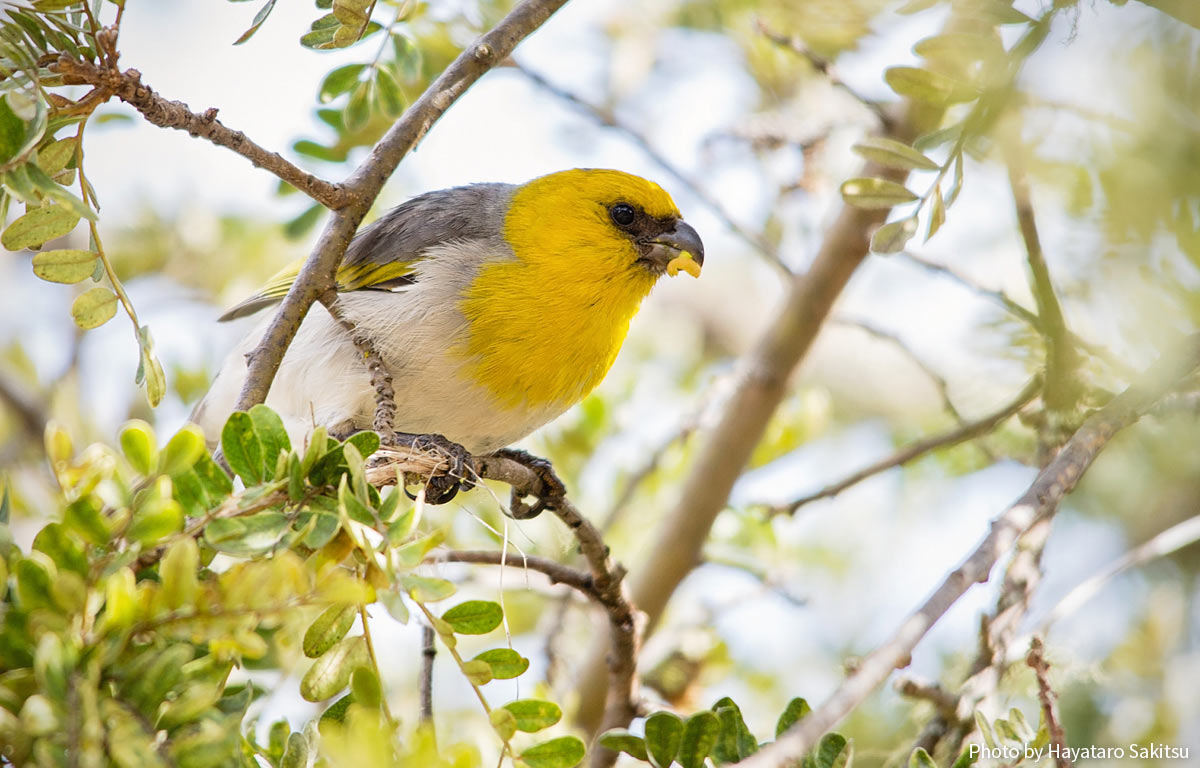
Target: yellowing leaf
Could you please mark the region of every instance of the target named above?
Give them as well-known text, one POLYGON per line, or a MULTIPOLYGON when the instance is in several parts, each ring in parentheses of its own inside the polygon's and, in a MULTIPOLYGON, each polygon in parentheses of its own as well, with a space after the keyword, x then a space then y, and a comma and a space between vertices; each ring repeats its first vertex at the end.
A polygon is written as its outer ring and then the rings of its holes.
POLYGON ((916 200, 918 196, 902 185, 885 179, 865 177, 847 179, 841 186, 841 193, 845 202, 860 208, 869 209, 885 209, 916 200))
POLYGON ((117 296, 104 286, 96 286, 76 298, 72 304, 71 313, 76 324, 83 329, 92 329, 102 325, 113 317, 117 310, 117 296))
POLYGON ((73 230, 80 219, 79 215, 62 206, 52 204, 30 209, 27 213, 12 222, 0 237, 0 242, 7 250, 16 251, 41 245, 50 240, 64 236, 73 230))
POLYGON ((39 278, 52 282, 68 284, 78 283, 92 275, 96 270, 97 254, 89 250, 69 249, 62 249, 36 253, 32 260, 33 271, 39 278))

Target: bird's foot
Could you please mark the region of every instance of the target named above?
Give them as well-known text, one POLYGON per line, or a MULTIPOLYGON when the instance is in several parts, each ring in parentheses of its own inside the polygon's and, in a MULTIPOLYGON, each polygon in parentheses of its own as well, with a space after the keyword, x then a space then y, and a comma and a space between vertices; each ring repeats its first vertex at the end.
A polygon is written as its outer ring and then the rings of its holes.
POLYGON ((386 442, 393 447, 405 448, 436 455, 444 461, 447 470, 443 473, 430 476, 426 483, 426 503, 437 505, 446 503, 452 500, 460 490, 468 490, 474 486, 472 479, 468 475, 468 468, 473 466, 471 454, 461 445, 450 440, 439 434, 417 434, 394 432, 386 442))
POLYGON ((521 520, 535 517, 547 509, 554 509, 565 498, 567 491, 565 484, 556 475, 550 462, 546 459, 534 456, 523 450, 509 448, 505 448, 492 453, 497 457, 512 460, 531 470, 539 480, 540 488, 518 490, 513 486, 510 502, 509 514, 515 519, 521 520), (533 505, 526 504, 523 499, 527 495, 535 496, 533 505))

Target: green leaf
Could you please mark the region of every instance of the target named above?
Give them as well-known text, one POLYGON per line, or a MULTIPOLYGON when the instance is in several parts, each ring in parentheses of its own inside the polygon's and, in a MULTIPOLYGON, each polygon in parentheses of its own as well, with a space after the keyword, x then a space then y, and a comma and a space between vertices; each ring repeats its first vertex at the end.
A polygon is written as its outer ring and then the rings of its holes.
POLYGON ((846 180, 841 186, 841 193, 846 203, 865 209, 886 209, 917 200, 918 196, 900 184, 880 178, 860 177, 846 180))
POLYGON ((267 406, 260 404, 256 404, 250 409, 249 414, 254 431, 262 448, 262 460, 265 471, 269 474, 277 464, 279 453, 291 451, 291 444, 281 418, 267 406))
POLYGON ((62 205, 51 204, 33 208, 10 224, 0 237, 0 244, 13 252, 41 245, 46 242, 64 236, 72 231, 78 223, 80 216, 62 205))
POLYGON ((341 22, 331 13, 317 19, 311 23, 309 32, 303 35, 300 39, 301 46, 319 50, 332 48, 335 31, 341 27, 341 22))
POLYGON ((720 724, 717 716, 710 711, 700 711, 689 718, 686 723, 682 739, 676 759, 683 768, 704 768, 706 759, 716 744, 720 733, 720 724))
POLYGON ((945 75, 916 67, 900 66, 887 69, 884 75, 885 81, 898 95, 941 106, 973 100, 979 96, 979 92, 976 88, 945 75))
POLYGON ((811 708, 805 699, 800 697, 795 697, 789 702, 780 716, 777 722, 775 734, 777 739, 797 722, 811 712, 811 708))
POLYGON ((491 681, 493 678, 491 667, 486 662, 475 660, 471 660, 463 663, 462 668, 462 672, 473 686, 481 686, 491 681))
POLYGON ((405 104, 404 96, 400 87, 389 67, 380 65, 376 70, 375 81, 376 87, 375 91, 381 111, 389 117, 397 117, 403 112, 405 104))
POLYGON ((516 734, 516 717, 511 712, 504 708, 494 708, 488 717, 493 728, 503 741, 507 742, 516 734))
POLYGON ((911 753, 908 763, 908 768, 937 768, 937 765, 925 749, 918 748, 911 753))
POLYGON ((364 636, 358 635, 353 637, 345 638, 332 649, 317 659, 305 674, 300 683, 300 694, 306 701, 315 702, 330 698, 348 685, 351 675, 356 668, 370 664, 364 636))
POLYGON ((573 768, 584 759, 586 752, 585 744, 575 736, 564 736, 536 745, 525 750, 517 758, 530 768, 573 768))
POLYGON ((841 768, 849 763, 850 751, 845 737, 837 733, 829 733, 822 737, 813 755, 816 768, 841 768))
POLYGON ((191 469, 205 453, 206 449, 203 433, 195 425, 189 424, 179 430, 169 441, 159 456, 158 472, 172 476, 191 469))
POLYGON ((234 42, 235 46, 246 42, 253 36, 267 19, 276 4, 276 0, 269 0, 256 14, 252 21, 252 25, 234 42))
POLYGON ((123 453, 135 471, 144 476, 150 474, 154 466, 156 454, 155 439, 153 428, 143 420, 133 420, 126 424, 122 430, 119 438, 123 453))
POLYGON ((394 549, 393 553, 401 567, 412 568, 421 563, 427 553, 442 542, 445 538, 446 533, 444 529, 439 528, 428 535, 407 543, 394 549))
POLYGON ((758 743, 745 724, 738 706, 730 697, 723 697, 713 705, 712 710, 716 713, 721 725, 721 731, 713 755, 719 763, 734 763, 757 751, 758 743))
POLYGON ((282 512, 266 511, 243 517, 223 518, 211 521, 204 529, 204 540, 214 549, 227 554, 243 556, 252 556, 262 554, 274 549, 290 526, 290 518, 282 512))
POLYGON ((614 751, 626 753, 639 760, 648 761, 648 756, 644 740, 640 737, 632 734, 625 729, 612 729, 599 736, 598 742, 601 746, 614 751))
POLYGON ((365 64, 358 63, 345 65, 337 68, 328 73, 322 81, 319 88, 318 97, 320 103, 328 103, 340 95, 349 91, 359 84, 361 72, 366 68, 365 64))
POLYGON ((332 722, 341 723, 344 721, 350 706, 354 701, 352 694, 347 694, 336 701, 324 710, 320 718, 320 722, 332 722))
POLYGON ((941 168, 936 162, 902 142, 880 137, 868 137, 853 145, 852 150, 867 160, 875 162, 886 167, 904 170, 936 170, 941 168))
POLYGON ((309 761, 309 752, 308 741, 302 733, 294 732, 289 735, 284 752, 279 764, 279 768, 307 768, 309 761))
POLYGON ((32 261, 33 271, 38 277, 46 281, 67 284, 79 283, 93 274, 97 263, 97 254, 89 250, 71 249, 59 249, 34 254, 32 261))
POLYGON ((344 119, 347 130, 354 132, 365 126, 370 115, 370 98, 372 87, 368 81, 358 84, 351 93, 349 100, 344 110, 344 119))
POLYGON ((379 707, 383 697, 382 689, 378 675, 370 667, 362 666, 354 670, 351 675, 350 682, 351 691, 356 702, 368 707, 379 707))
POLYGON ((562 714, 560 707, 555 703, 543 700, 533 699, 522 699, 505 704, 503 708, 513 714, 516 719, 516 729, 523 732, 532 733, 549 727, 560 721, 562 714))
POLYGON ((302 647, 304 655, 310 658, 318 658, 343 639, 350 629, 359 613, 357 605, 333 605, 328 608, 308 627, 303 638, 302 647))
POLYGON ((221 439, 222 452, 231 469, 249 486, 257 484, 264 479, 263 448, 255 432, 253 422, 249 414, 245 412, 237 411, 230 415, 223 429, 221 439))
POLYGON ((81 329, 94 329, 104 324, 116 314, 118 300, 116 295, 106 287, 96 286, 75 298, 72 304, 71 313, 74 321, 81 329))
POLYGON ((73 136, 50 142, 38 150, 37 165, 47 176, 53 176, 66 168, 75 157, 78 144, 77 138, 73 136))
POLYGON ((969 746, 963 750, 953 764, 951 768, 971 768, 976 764, 978 751, 969 746))
POLYGON ((186 535, 169 546, 160 563, 161 594, 167 607, 173 610, 192 607, 195 602, 199 587, 197 576, 200 562, 199 548, 194 538, 186 535))
POLYGON ((928 226, 926 237, 926 241, 932 238, 944 223, 945 219, 945 206, 940 187, 935 187, 934 193, 930 207, 928 226))
POLYGON ((913 48, 915 53, 927 59, 945 62, 963 70, 970 64, 979 61, 990 63, 999 62, 1004 56, 1005 52, 998 38, 992 34, 982 34, 967 32, 949 32, 931 36, 918 41, 913 48))
POLYGON ((156 544, 168 536, 182 530, 184 523, 184 516, 181 506, 173 499, 155 499, 146 503, 133 514, 132 522, 126 533, 126 537, 145 546, 156 544))
POLYGON ((307 208, 300 214, 286 222, 283 227, 284 236, 291 239, 298 239, 310 231, 318 222, 323 214, 327 209, 319 203, 315 203, 307 208))
POLYGON ((91 545, 99 547, 107 545, 110 539, 111 533, 108 525, 101 511, 101 505, 94 495, 89 494, 76 500, 66 507, 63 518, 63 523, 91 545))
POLYGON ((524 673, 529 667, 529 660, 512 649, 504 648, 498 648, 485 651, 477 655, 473 660, 486 662, 490 667, 493 679, 510 679, 515 678, 524 673))
POLYGON ((659 768, 668 768, 678 753, 682 741, 685 725, 680 717, 671 712, 661 711, 649 716, 645 723, 645 743, 651 764, 659 768))
POLYGON ((453 629, 458 634, 478 635, 488 633, 500 625, 503 619, 503 611, 500 605, 492 601, 472 600, 457 605, 445 612, 442 617, 453 629))
POLYGON ((443 579, 424 577, 413 574, 405 574, 401 580, 401 586, 415 601, 423 603, 434 602, 450 597, 457 591, 454 584, 443 579))
POLYGON ((885 254, 896 253, 902 250, 916 232, 918 223, 916 213, 904 218, 885 223, 875 230, 871 239, 871 250, 876 253, 885 254))

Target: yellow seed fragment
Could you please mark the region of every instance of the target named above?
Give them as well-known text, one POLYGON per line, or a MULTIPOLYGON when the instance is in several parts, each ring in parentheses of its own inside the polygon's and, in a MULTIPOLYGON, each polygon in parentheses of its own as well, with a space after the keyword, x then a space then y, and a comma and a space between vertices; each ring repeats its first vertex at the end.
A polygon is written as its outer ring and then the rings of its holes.
POLYGON ((701 265, 695 261, 690 253, 686 251, 681 251, 679 255, 667 263, 666 269, 668 276, 673 277, 677 275, 681 270, 695 278, 699 278, 701 271, 701 265))

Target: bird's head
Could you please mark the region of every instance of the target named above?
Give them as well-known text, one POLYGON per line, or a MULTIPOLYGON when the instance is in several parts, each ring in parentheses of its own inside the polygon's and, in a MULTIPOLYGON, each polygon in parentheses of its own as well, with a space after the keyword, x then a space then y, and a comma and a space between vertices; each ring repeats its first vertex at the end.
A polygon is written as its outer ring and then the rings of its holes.
POLYGON ((685 222, 670 196, 655 183, 624 172, 599 169, 572 169, 537 178, 516 189, 505 222, 505 236, 518 258, 526 262, 557 261, 559 266, 568 265, 578 275, 591 275, 605 279, 624 277, 648 287, 661 275, 685 271, 698 278, 705 253, 698 232, 685 222))

